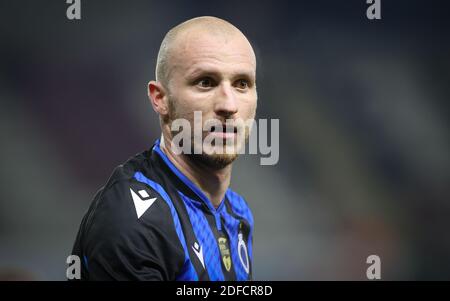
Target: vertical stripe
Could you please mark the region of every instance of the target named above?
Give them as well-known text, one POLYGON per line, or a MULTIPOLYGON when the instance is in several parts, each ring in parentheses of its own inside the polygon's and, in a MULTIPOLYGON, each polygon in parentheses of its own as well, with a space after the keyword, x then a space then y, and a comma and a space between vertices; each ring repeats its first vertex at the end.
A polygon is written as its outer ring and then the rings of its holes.
MULTIPOLYGON (((229 214, 225 211, 223 211, 222 214, 224 218, 225 224, 225 229, 229 235, 230 243, 230 247, 231 255, 236 276, 236 279, 240 281, 248 280, 249 276, 246 272, 241 261, 239 257, 238 248, 239 241, 238 240, 238 229, 240 221, 229 214)), ((250 254, 249 259, 250 261, 250 254)))
POLYGON ((229 233, 233 238, 233 245, 232 249, 233 259, 237 258, 236 265, 237 269, 236 272, 238 279, 243 280, 251 279, 252 269, 252 262, 253 254, 252 250, 253 238, 253 231, 254 223, 252 214, 247 204, 241 196, 229 189, 228 188, 226 194, 228 201, 226 206, 228 211, 224 215, 225 220, 227 223, 227 229, 233 233, 229 233), (246 249, 247 247, 249 266, 249 272, 248 276, 240 259, 238 246, 239 244, 238 236, 239 232, 239 226, 240 220, 246 220, 250 227, 247 240, 246 249), (227 221, 233 219, 237 222, 236 223, 227 221))
POLYGON ((179 192, 179 193, 185 204, 194 233, 202 249, 205 266, 211 281, 224 281, 224 276, 222 270, 220 253, 216 239, 201 207, 201 203, 196 202, 179 192))
POLYGON ((230 189, 228 189, 226 193, 229 203, 234 214, 241 217, 245 219, 249 222, 250 227, 250 231, 248 239, 248 244, 247 249, 248 247, 249 258, 251 262, 253 257, 252 249, 253 241, 254 219, 251 211, 248 205, 242 197, 230 189))
POLYGON ((157 183, 147 178, 140 172, 135 172, 134 176, 137 181, 147 184, 159 194, 167 204, 169 206, 173 219, 177 235, 183 247, 185 255, 185 259, 183 268, 181 273, 177 276, 177 280, 186 281, 191 280, 198 281, 198 276, 194 268, 190 259, 185 239, 177 212, 174 207, 170 198, 164 189, 157 183))

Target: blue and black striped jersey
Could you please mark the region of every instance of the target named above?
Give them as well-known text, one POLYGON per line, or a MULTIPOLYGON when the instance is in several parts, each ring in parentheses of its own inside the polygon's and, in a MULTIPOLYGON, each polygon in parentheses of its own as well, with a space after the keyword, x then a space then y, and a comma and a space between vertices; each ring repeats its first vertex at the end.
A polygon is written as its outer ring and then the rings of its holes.
POLYGON ((82 263, 81 280, 252 280, 252 247, 253 217, 248 205, 241 196, 229 189, 219 207, 215 208, 205 194, 179 170, 172 163, 159 147, 158 140, 150 150, 142 152, 116 168, 105 186, 99 190, 83 219, 71 254, 80 256, 82 263))

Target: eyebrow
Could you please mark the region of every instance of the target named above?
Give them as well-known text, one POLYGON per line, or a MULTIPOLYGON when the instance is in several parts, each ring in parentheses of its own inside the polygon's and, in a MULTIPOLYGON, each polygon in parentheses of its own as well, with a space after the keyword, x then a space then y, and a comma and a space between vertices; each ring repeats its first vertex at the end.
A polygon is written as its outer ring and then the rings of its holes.
MULTIPOLYGON (((193 70, 188 73, 187 78, 190 79, 194 79, 199 76, 216 76, 220 73, 220 69, 207 67, 209 68, 207 68, 195 67, 193 70)), ((255 79, 254 72, 249 71, 245 72, 240 71, 232 76, 234 77, 232 78, 245 78, 251 80, 251 81, 255 81, 255 79)))

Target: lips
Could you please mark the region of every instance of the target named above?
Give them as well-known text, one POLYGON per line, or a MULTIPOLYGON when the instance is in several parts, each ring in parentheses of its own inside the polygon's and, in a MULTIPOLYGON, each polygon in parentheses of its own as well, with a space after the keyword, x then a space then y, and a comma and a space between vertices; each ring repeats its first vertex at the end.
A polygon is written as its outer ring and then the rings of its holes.
POLYGON ((235 138, 237 133, 237 128, 234 126, 229 126, 227 127, 224 125, 220 126, 211 126, 209 133, 211 135, 216 136, 222 139, 228 139, 235 138))
POLYGON ((237 132, 237 127, 233 126, 228 126, 228 127, 225 125, 221 125, 223 126, 211 126, 210 131, 210 132, 215 133, 223 133, 236 134, 237 132))

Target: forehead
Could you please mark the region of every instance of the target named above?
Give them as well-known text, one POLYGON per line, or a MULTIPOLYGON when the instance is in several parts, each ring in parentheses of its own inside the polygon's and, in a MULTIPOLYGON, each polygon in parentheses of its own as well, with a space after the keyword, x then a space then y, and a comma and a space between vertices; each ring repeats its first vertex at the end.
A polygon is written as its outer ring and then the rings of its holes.
POLYGON ((187 33, 177 41, 177 45, 173 49, 172 56, 173 66, 181 72, 190 73, 199 72, 203 70, 213 72, 232 73, 236 72, 254 74, 256 69, 256 59, 251 45, 243 35, 235 33, 231 34, 213 34, 206 32, 196 32, 192 31, 187 33))

